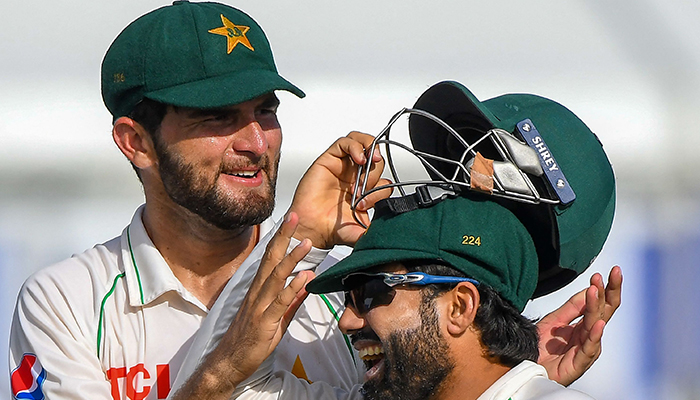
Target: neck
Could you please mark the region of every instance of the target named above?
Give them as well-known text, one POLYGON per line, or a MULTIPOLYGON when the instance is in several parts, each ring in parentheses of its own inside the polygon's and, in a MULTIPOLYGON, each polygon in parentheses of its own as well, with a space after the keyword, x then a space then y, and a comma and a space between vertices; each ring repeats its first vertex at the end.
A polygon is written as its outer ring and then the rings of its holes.
POLYGON ((493 384, 512 368, 497 363, 486 355, 486 349, 484 349, 478 339, 474 338, 475 340, 458 350, 456 354, 460 354, 460 357, 452 357, 455 362, 455 366, 448 377, 443 382, 433 400, 476 400, 493 384))
POLYGON ((250 253, 258 241, 259 226, 248 226, 233 230, 223 230, 208 223, 193 213, 173 203, 169 198, 165 201, 147 201, 143 214, 143 222, 149 236, 175 275, 187 290, 210 308, 227 282, 250 253))

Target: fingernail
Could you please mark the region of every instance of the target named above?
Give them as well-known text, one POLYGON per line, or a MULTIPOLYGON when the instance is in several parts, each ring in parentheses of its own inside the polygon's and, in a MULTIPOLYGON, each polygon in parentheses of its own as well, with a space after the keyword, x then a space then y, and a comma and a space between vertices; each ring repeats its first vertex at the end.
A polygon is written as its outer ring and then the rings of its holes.
POLYGON ((285 216, 285 222, 288 223, 290 222, 291 218, 291 212, 289 213, 285 216))
POLYGON ((296 281, 303 279, 306 280, 305 278, 305 274, 297 274, 294 278, 295 282, 296 281))

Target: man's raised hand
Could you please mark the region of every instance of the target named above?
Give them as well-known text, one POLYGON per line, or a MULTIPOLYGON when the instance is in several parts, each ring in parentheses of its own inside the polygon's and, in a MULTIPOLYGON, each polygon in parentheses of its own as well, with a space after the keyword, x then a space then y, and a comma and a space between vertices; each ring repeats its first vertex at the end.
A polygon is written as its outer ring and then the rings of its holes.
MULTIPOLYGON (((337 244, 353 245, 365 231, 364 227, 356 222, 352 214, 351 205, 352 195, 359 165, 365 165, 368 161, 366 151, 371 146, 374 136, 352 131, 348 136, 336 140, 312 165, 303 177, 298 186, 290 209, 298 214, 301 221, 295 236, 311 239, 314 246, 320 248, 331 248, 337 244)), ((389 182, 380 177, 385 163, 377 150, 372 155, 373 165, 367 179, 367 190, 389 182)), ((358 215, 365 225, 369 225, 368 211, 378 200, 391 194, 390 190, 376 192, 369 196, 357 207, 358 215)))
POLYGON ((228 399, 239 384, 253 374, 278 345, 294 315, 308 294, 305 290, 306 283, 313 279, 314 275, 312 271, 302 271, 285 287, 286 281, 299 261, 311 250, 311 240, 305 239, 289 253, 285 255, 292 236, 299 223, 299 217, 291 211, 268 245, 256 275, 234 320, 220 342, 184 384, 172 399, 206 398, 211 399, 228 399))
POLYGON ((601 275, 596 273, 591 278, 591 283, 589 287, 571 297, 566 303, 540 320, 537 325, 540 336, 540 353, 538 362, 546 368, 550 379, 554 380, 563 385, 569 385, 584 374, 597 359, 601 353, 601 341, 604 327, 617 309, 621 302, 622 273, 620 267, 616 266, 610 272, 607 286, 603 288, 603 280, 601 275), (583 317, 579 321, 571 323, 579 317, 583 317))

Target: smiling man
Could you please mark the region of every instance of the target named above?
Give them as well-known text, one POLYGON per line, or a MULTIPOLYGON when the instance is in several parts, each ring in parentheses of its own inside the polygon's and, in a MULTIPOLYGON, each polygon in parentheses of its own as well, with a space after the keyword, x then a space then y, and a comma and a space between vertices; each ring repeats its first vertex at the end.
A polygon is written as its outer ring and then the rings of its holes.
MULTIPOLYGON (((232 292, 244 295, 276 224, 270 217, 275 204, 275 191, 282 140, 281 128, 277 118, 278 98, 274 92, 284 90, 303 98, 304 92, 278 74, 267 37, 255 21, 242 11, 222 4, 179 1, 137 18, 118 35, 106 53, 102 65, 102 97, 113 118, 112 138, 142 181, 145 201, 120 236, 34 274, 25 283, 18 298, 10 339, 10 368, 14 398, 166 399, 195 335, 228 282, 232 292)), ((335 295, 312 298, 301 310, 291 330, 299 341, 292 341, 278 368, 293 370, 295 358, 305 357, 298 370, 340 386, 351 386, 361 379, 362 366, 353 362, 354 356, 324 299, 337 308, 343 304, 335 295), (332 371, 305 360, 311 356, 335 360, 337 368, 332 371), (305 345, 322 335, 329 336, 331 340, 305 345)), ((364 163, 364 147, 372 140, 368 135, 354 134, 336 141, 306 185, 309 195, 322 197, 312 203, 299 190, 295 208, 310 225, 299 231, 319 248, 330 248, 336 243, 352 243, 365 230, 352 222, 344 231, 330 235, 340 218, 335 211, 341 202, 339 177, 327 171, 329 166, 341 165, 333 171, 342 175, 348 159, 364 163)), ((299 268, 312 270, 326 257, 328 250, 312 249, 299 268)), ((207 398, 206 388, 193 398, 207 398)))
MULTIPOLYGON (((152 137, 158 164, 158 171, 166 194, 177 203, 211 224, 225 230, 257 225, 270 215, 274 207, 275 185, 280 154, 281 134, 276 115, 279 100, 272 92, 238 105, 215 109, 175 108, 164 116, 157 134, 152 137), (236 140, 231 143, 228 137, 231 131, 238 132, 236 140)), ((125 122, 131 128, 130 120, 126 119, 117 123, 125 122)))
MULTIPOLYGON (((312 293, 344 292, 346 308, 339 321, 340 330, 349 335, 367 370, 364 384, 347 391, 319 382, 311 384, 283 371, 274 372, 268 362, 245 381, 245 374, 236 376, 234 398, 249 400, 285 399, 304 400, 366 399, 439 400, 585 400, 591 397, 550 380, 544 367, 536 363, 539 358, 539 334, 535 323, 520 314, 537 286, 538 259, 534 242, 524 225, 509 209, 477 195, 463 195, 441 200, 430 206, 409 211, 392 212, 388 207, 380 207, 365 235, 357 242, 353 253, 308 283, 305 289, 312 293), (479 238, 478 244, 464 242, 465 233, 479 238)), ((310 276, 299 275, 285 287, 283 278, 304 253, 299 247, 285 257, 284 250, 296 224, 296 215, 291 214, 268 249, 269 257, 261 266, 234 324, 246 324, 255 334, 248 337, 246 362, 257 358, 258 364, 242 363, 238 372, 247 368, 251 372, 264 359, 267 348, 279 340, 280 330, 305 294, 303 286, 310 276)), ((616 266, 611 273, 611 285, 619 289, 620 270, 616 266)))
POLYGON ((350 336, 368 368, 362 394, 366 400, 388 399, 513 399, 590 399, 585 394, 563 387, 548 379, 545 369, 538 365, 538 334, 535 324, 520 314, 536 288, 538 263, 534 244, 526 229, 510 211, 495 203, 481 199, 459 197, 444 200, 433 206, 396 215, 378 215, 351 255, 318 277, 307 286, 308 291, 316 293, 344 290, 347 307, 338 325, 350 336), (465 244, 462 239, 465 233, 479 238, 479 244, 465 244))

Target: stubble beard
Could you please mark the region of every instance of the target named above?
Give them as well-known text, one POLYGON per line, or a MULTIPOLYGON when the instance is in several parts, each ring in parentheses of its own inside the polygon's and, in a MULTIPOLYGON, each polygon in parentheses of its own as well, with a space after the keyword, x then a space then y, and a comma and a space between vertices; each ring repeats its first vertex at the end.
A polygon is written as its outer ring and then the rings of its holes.
POLYGON ((391 334, 384 346, 385 355, 383 376, 377 380, 371 380, 364 383, 361 392, 366 400, 382 400, 386 399, 405 400, 422 400, 429 399, 436 394, 441 384, 454 368, 454 363, 450 357, 447 344, 439 331, 438 316, 432 300, 424 300, 420 306, 421 326, 415 329, 398 331, 391 334))
POLYGON ((275 160, 271 160, 265 155, 259 160, 260 173, 264 173, 268 178, 263 184, 265 190, 261 193, 251 191, 242 196, 226 196, 217 185, 217 180, 225 170, 224 164, 220 165, 219 170, 212 181, 208 181, 206 176, 199 175, 194 166, 185 162, 181 155, 172 152, 160 143, 155 142, 156 152, 159 162, 158 168, 164 188, 168 196, 177 204, 195 214, 211 225, 223 230, 236 230, 260 224, 272 214, 275 203, 276 181, 279 162, 279 152, 275 160))

